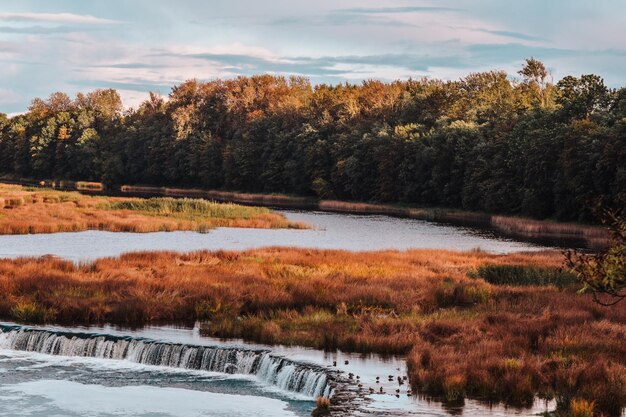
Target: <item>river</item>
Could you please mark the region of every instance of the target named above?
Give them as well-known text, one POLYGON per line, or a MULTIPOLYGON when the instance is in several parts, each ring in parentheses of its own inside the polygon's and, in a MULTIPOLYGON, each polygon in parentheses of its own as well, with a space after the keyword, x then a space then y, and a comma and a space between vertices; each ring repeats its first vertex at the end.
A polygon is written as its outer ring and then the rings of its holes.
MULTIPOLYGON (((338 387, 357 394, 352 415, 447 416, 453 415, 503 417, 518 415, 529 416, 552 408, 553 404, 537 402, 532 409, 518 410, 466 401, 463 408, 446 408, 439 402, 407 394, 407 384, 399 385, 396 378, 406 374, 404 358, 319 351, 307 348, 257 345, 236 340, 222 341, 200 336, 198 328, 152 327, 137 330, 112 327, 63 327, 25 328, 5 322, 0 328, 0 416, 88 416, 99 417, 122 416, 153 417, 178 416, 308 416, 313 408, 315 396, 331 393, 334 375, 338 375, 338 387), (345 382, 351 372, 354 378, 345 382)), ((283 230, 220 228, 205 233, 171 232, 137 234, 94 231, 32 235, 0 235, 0 257, 55 255, 80 263, 133 251, 166 250, 180 251, 229 249, 238 250, 270 246, 287 246, 360 251, 421 248, 459 250, 482 250, 494 253, 544 250, 542 246, 499 237, 489 232, 474 229, 379 215, 352 215, 321 212, 279 211, 291 220, 305 222, 313 227, 309 230, 283 230)))
POLYGON ((19 235, 0 235, 0 257, 9 257, 53 255, 76 261, 87 261, 105 257, 117 256, 125 252, 170 250, 183 252, 206 249, 211 250, 243 250, 269 246, 282 246, 359 251, 423 249, 471 250, 479 249, 494 253, 545 250, 545 246, 500 237, 489 231, 410 219, 405 219, 379 215, 354 215, 323 212, 279 211, 289 219, 310 224, 311 230, 285 229, 216 228, 205 233, 183 231, 147 233, 119 233, 99 231, 89 231, 70 233, 19 235))
POLYGON ((439 402, 408 394, 407 384, 399 385, 395 378, 407 374, 403 357, 387 357, 339 352, 325 352, 309 348, 259 345, 236 340, 225 341, 201 336, 198 327, 149 326, 141 329, 132 329, 109 326, 93 327, 23 326, 4 322, 0 326, 0 416, 135 416, 139 417, 192 416, 309 416, 316 396, 343 389, 364 393, 357 401, 350 415, 371 416, 383 415, 440 417, 460 414, 471 417, 532 416, 554 406, 538 400, 532 409, 516 409, 486 405, 468 399, 462 407, 446 408, 439 402), (337 386, 332 386, 334 374, 342 377, 337 386), (394 375, 394 380, 389 382, 388 374, 394 375), (376 394, 369 394, 369 388, 375 389, 376 394), (346 381, 350 372, 354 376, 346 381))

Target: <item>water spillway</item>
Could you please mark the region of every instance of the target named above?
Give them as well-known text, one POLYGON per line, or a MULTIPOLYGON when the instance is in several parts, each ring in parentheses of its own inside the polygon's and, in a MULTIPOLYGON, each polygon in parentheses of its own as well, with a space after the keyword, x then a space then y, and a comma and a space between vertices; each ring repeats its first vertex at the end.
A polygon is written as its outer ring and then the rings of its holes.
POLYGON ((7 349, 62 356, 87 357, 117 360, 125 360, 141 364, 233 374, 255 375, 261 381, 287 391, 298 393, 313 399, 319 396, 330 397, 334 391, 333 374, 323 367, 294 361, 273 354, 269 351, 238 348, 194 345, 164 342, 150 339, 92 333, 67 332, 0 324, 0 349, 7 349))

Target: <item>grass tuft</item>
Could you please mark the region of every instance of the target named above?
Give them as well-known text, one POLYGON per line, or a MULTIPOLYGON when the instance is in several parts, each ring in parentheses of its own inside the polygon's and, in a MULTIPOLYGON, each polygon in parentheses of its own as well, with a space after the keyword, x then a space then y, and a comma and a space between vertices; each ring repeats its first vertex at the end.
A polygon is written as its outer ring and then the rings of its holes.
POLYGON ((527 286, 554 286, 560 288, 571 286, 579 283, 575 275, 569 272, 556 268, 550 268, 522 265, 481 265, 475 272, 470 274, 470 276, 481 278, 490 283, 496 285, 527 286))
POLYGON ((331 403, 329 399, 325 397, 319 396, 316 400, 316 407, 312 413, 312 417, 320 417, 330 415, 331 410, 331 403))
POLYGON ((270 214, 271 210, 264 208, 243 206, 234 204, 218 203, 200 199, 191 199, 187 198, 179 199, 168 197, 157 197, 159 198, 141 199, 131 199, 120 201, 115 201, 108 204, 108 208, 112 210, 125 210, 138 211, 146 213, 151 213, 162 216, 181 215, 192 217, 220 218, 229 219, 249 219, 257 215, 264 214, 270 214))

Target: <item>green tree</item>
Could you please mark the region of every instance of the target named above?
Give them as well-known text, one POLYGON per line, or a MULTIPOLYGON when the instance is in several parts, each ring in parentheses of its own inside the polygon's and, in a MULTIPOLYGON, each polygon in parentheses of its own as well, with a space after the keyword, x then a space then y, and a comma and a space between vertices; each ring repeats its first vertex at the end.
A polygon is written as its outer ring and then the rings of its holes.
POLYGON ((604 81, 600 76, 590 74, 583 75, 579 78, 571 76, 566 76, 556 84, 557 94, 557 103, 562 106, 562 110, 566 117, 580 119, 607 112, 611 103, 611 91, 605 86, 604 81))
POLYGON ((591 292, 595 301, 602 305, 607 306, 613 305, 626 298, 626 219, 621 212, 606 212, 606 220, 614 238, 614 242, 608 250, 591 255, 569 250, 566 254, 566 263, 570 270, 574 272, 583 284, 581 292, 591 292))

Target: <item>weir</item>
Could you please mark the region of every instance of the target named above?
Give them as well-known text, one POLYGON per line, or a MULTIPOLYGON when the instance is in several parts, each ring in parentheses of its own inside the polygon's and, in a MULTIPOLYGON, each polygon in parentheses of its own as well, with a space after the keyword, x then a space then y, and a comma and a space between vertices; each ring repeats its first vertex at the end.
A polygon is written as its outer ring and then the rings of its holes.
POLYGON ((331 397, 336 386, 332 372, 322 367, 294 361, 274 355, 270 351, 173 343, 141 338, 92 333, 67 332, 0 324, 0 349, 7 349, 62 356, 86 357, 128 361, 141 364, 233 374, 253 375, 265 383, 276 386, 281 389, 301 394, 314 399, 320 396, 331 397))

